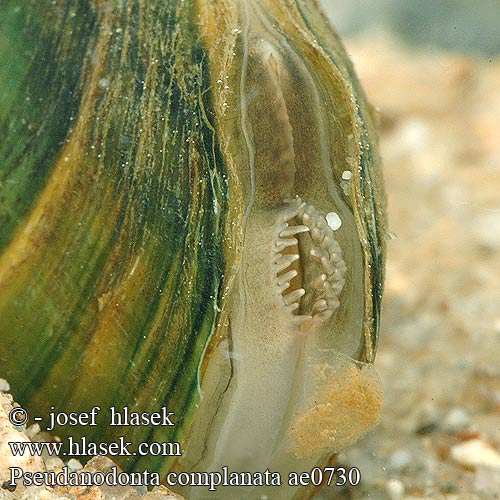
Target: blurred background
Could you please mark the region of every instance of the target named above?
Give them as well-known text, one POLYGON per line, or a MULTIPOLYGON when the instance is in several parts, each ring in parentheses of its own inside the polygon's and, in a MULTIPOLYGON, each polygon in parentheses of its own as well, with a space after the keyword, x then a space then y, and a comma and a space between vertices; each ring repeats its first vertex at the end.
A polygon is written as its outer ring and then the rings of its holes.
POLYGON ((421 47, 433 48, 433 47, 479 55, 489 58, 500 54, 500 0, 321 0, 322 5, 341 35, 378 34, 385 32, 395 34, 407 43, 421 47))
POLYGON ((389 231, 385 295, 376 365, 385 389, 384 413, 379 427, 338 458, 341 464, 360 468, 362 485, 346 490, 325 490, 319 498, 345 500, 500 500, 500 0, 323 0, 323 6, 342 37, 368 98, 380 113, 380 144, 388 202, 389 231))

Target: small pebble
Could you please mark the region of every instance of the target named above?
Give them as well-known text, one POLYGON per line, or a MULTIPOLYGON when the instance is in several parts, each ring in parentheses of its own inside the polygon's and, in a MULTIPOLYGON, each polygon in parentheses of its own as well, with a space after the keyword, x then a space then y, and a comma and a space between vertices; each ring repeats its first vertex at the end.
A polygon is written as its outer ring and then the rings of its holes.
POLYGON ((82 464, 77 460, 75 459, 70 459, 67 464, 68 468, 74 471, 75 471, 79 470, 83 468, 82 464))
POLYGON ((1 378, 0 379, 0 391, 7 392, 10 390, 10 385, 5 379, 1 378))
POLYGON ((486 442, 480 439, 473 439, 453 446, 451 450, 451 458, 461 465, 468 467, 486 466, 497 469, 500 469, 500 454, 495 450, 486 442))
POLYGON ((51 471, 52 470, 62 469, 64 465, 64 462, 58 457, 50 457, 45 460, 45 465, 47 470, 51 471))
POLYGON ((432 422, 427 422, 419 426, 415 431, 416 435, 424 436, 432 433, 438 430, 439 426, 437 422, 431 421, 432 422))
POLYGON ((26 433, 27 435, 30 439, 37 435, 41 430, 40 426, 38 423, 30 425, 26 430, 26 433))
POLYGON ((461 408, 452 408, 449 412, 445 417, 441 425, 442 430, 449 433, 455 433, 460 432, 464 430, 469 426, 470 422, 469 416, 465 410, 461 408))
POLYGON ((386 491, 389 496, 390 500, 402 500, 405 494, 405 489, 404 485, 400 480, 396 479, 390 479, 386 484, 386 491))
MULTIPOLYGON (((16 485, 15 483, 11 483, 8 481, 4 481, 0 486, 1 489, 11 492, 14 492, 16 489, 16 485)), ((1 496, 0 496, 1 499, 3 497, 1 496)))
POLYGON ((144 497, 147 493, 148 491, 147 486, 135 486, 134 488, 139 497, 144 497))
POLYGON ((391 468, 400 471, 410 464, 412 461, 412 456, 408 450, 401 449, 396 451, 391 455, 390 460, 390 464, 391 468))

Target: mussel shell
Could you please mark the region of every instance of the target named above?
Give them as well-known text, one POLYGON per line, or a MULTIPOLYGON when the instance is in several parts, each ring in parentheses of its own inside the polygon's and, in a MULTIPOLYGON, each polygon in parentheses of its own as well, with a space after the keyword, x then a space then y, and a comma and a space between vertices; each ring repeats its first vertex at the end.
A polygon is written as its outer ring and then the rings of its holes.
MULTIPOLYGON (((87 411, 96 404, 102 408, 129 406, 131 410, 153 411, 166 404, 177 416, 175 428, 127 428, 129 441, 176 441, 198 398, 198 370, 207 342, 213 334, 225 268, 223 249, 228 200, 225 167, 213 121, 210 74, 204 45, 197 28, 197 5, 193 2, 135 2, 123 3, 66 1, 62 2, 2 2, 0 16, 2 24, 2 99, 0 121, 2 128, 1 164, 2 170, 0 301, 1 368, 19 399, 34 414, 46 417, 52 405, 59 411, 87 411)), ((61 434, 85 433, 91 440, 113 440, 125 430, 106 427, 57 430, 61 434)), ((148 457, 147 466, 160 469, 159 459, 148 457)), ((139 458, 129 460, 129 467, 145 466, 139 458)))
MULTIPOLYGON (((109 442, 124 434, 133 443, 179 441, 194 452, 184 462, 176 457, 119 457, 122 467, 163 471, 192 465, 199 450, 219 434, 209 423, 220 410, 216 399, 229 387, 239 353, 229 346, 238 337, 253 356, 259 357, 262 346, 246 342, 245 325, 252 323, 252 312, 237 320, 234 313, 248 264, 260 275, 258 248, 254 265, 247 259, 255 240, 291 200, 303 199, 323 215, 335 209, 342 217, 343 231, 338 231, 348 275, 336 319, 337 327, 318 335, 308 353, 331 350, 333 358, 372 363, 375 355, 383 281, 385 205, 372 109, 366 101, 340 41, 314 2, 283 0, 86 1, 26 2, 7 0, 0 4, 0 361, 1 375, 10 381, 17 399, 35 415, 46 417, 49 411, 81 412, 100 405, 103 426, 56 429, 56 433, 109 442), (166 405, 175 415, 175 427, 108 427, 108 408, 128 405, 131 411, 153 412, 166 405), (343 172, 351 171, 352 179, 342 187, 343 172), (234 329, 243 320, 242 336, 234 329)), ((338 450, 320 447, 312 461, 338 450)), ((261 372, 263 385, 273 370, 261 372)))

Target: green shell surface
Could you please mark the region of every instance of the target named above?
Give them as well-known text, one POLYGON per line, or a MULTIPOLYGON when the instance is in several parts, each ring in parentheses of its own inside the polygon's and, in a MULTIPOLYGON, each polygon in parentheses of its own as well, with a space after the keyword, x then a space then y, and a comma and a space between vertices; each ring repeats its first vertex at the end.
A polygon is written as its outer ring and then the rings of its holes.
MULTIPOLYGON (((8 379, 18 400, 34 415, 47 416, 50 410, 83 412, 97 405, 103 408, 99 427, 56 428, 58 436, 85 435, 89 440, 111 442, 123 435, 131 442, 181 442, 183 457, 146 456, 116 457, 127 470, 218 470, 225 465, 234 471, 307 470, 353 442, 377 422, 382 394, 373 367, 378 333, 384 262, 384 198, 373 116, 338 37, 313 2, 286 0, 122 0, 68 0, 23 2, 4 0, 0 5, 0 376, 8 379), (175 416, 175 426, 108 427, 106 411, 112 406, 151 413, 165 405, 175 416)), ((284 486, 272 498, 303 498, 306 493, 284 486)), ((207 498, 207 491, 187 491, 188 498, 207 498)), ((235 498, 231 491, 218 490, 216 498, 235 498)), ((238 498, 257 493, 244 488, 238 498)))

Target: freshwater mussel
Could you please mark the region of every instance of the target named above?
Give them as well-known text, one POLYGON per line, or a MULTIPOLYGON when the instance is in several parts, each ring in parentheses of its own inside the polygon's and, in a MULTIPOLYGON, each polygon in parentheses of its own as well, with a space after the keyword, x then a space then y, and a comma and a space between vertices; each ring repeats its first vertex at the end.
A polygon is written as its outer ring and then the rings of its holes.
MULTIPOLYGON (((102 409, 100 426, 57 427, 55 434, 108 443, 123 435, 131 442, 180 442, 183 456, 137 456, 115 458, 127 470, 217 471, 224 465, 233 471, 302 471, 323 463, 378 422, 382 392, 373 366, 378 330, 384 266, 384 198, 375 131, 376 112, 368 105, 341 42, 313 0, 85 0, 1 1, 0 14, 0 375, 8 379, 18 400, 34 415, 47 416, 51 410, 83 413, 98 404, 102 409), (165 407, 174 414, 175 426, 106 426, 111 406, 150 413, 165 407)), ((219 488, 213 498, 304 498, 307 492, 285 485, 279 488, 219 488)), ((187 498, 210 498, 209 491, 184 488, 187 498)))

